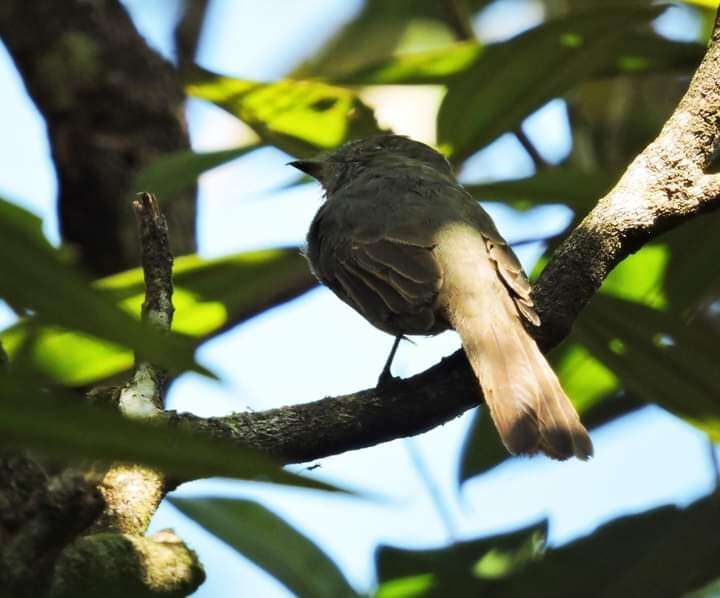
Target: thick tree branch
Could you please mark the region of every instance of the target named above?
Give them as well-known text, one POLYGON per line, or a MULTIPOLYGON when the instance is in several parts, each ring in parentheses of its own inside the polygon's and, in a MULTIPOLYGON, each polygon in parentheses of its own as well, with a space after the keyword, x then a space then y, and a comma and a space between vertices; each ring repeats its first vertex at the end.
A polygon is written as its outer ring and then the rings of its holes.
MULTIPOLYGON (((632 163, 614 189, 599 202, 554 254, 535 287, 534 295, 543 323, 541 328, 533 332, 544 350, 549 350, 566 337, 574 321, 608 274, 620 261, 655 237, 705 211, 719 207, 720 179, 704 172, 720 138, 720 23, 716 20, 715 30, 705 57, 698 69, 685 96, 656 139, 632 163)), ((264 451, 287 463, 310 460, 422 432, 458 416, 481 401, 476 382, 461 351, 430 369, 380 392, 374 389, 261 412, 235 414, 205 420, 189 414, 169 414, 171 422, 264 451)))
MULTIPOLYGON (((127 201, 138 189, 132 189, 134 175, 161 154, 190 148, 183 113, 184 93, 175 69, 147 46, 118 0, 68 0, 64 2, 29 2, 25 0, 3 0, 0 4, 0 37, 8 49, 34 102, 46 120, 59 186, 59 209, 61 230, 64 240, 75 248, 83 265, 95 275, 104 275, 137 266, 138 258, 133 217, 127 201)), ((191 190, 176 198, 166 209, 174 237, 176 253, 192 253, 195 247, 195 193, 191 190)))

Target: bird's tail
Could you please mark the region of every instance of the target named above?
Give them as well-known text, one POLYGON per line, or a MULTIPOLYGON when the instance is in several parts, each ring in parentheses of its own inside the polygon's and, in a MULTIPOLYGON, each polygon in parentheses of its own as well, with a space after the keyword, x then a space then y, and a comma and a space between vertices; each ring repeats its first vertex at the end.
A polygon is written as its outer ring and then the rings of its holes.
POLYGON ((496 295, 478 303, 477 293, 459 294, 450 317, 452 325, 460 335, 465 352, 482 388, 491 416, 506 448, 513 454, 532 454, 540 451, 555 459, 563 460, 575 456, 586 461, 593 453, 592 442, 577 413, 561 386, 555 374, 535 342, 522 325, 513 301, 497 277, 482 289, 482 293, 492 293, 496 295))

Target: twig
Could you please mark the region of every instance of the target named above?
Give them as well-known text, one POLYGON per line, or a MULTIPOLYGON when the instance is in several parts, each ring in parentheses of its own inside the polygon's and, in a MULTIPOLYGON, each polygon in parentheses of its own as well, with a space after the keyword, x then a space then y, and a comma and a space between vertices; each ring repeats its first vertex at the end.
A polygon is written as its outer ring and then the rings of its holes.
POLYGON ((448 24, 453 31, 457 39, 463 41, 473 40, 475 36, 471 23, 464 4, 462 0, 443 0, 443 4, 447 18, 448 24))
POLYGON ((546 169, 549 165, 520 126, 517 129, 513 131, 514 134, 522 146, 533 162, 536 170, 539 171, 546 169))
POLYGON ((198 47, 209 3, 209 0, 186 0, 184 12, 182 17, 176 26, 174 35, 175 39, 179 69, 183 71, 193 64, 198 47))
POLYGON ((448 540, 453 543, 458 540, 458 533, 452 516, 444 501, 443 497, 413 439, 407 437, 405 444, 416 472, 424 485, 439 517, 445 527, 448 536, 448 540))
MULTIPOLYGON (((172 303, 172 269, 173 259, 170 249, 167 223, 159 208, 156 198, 149 193, 141 193, 132 205, 137 219, 141 248, 141 257, 146 289, 142 312, 142 319, 153 327, 163 330, 170 330, 174 309, 172 303)), ((160 472, 135 465, 115 465, 106 474, 99 488, 107 505, 94 527, 95 531, 110 529, 132 534, 144 533, 166 490, 165 478, 160 472)), ((128 417, 139 418, 156 418, 162 413, 168 373, 137 355, 133 377, 120 391, 118 404, 122 413, 128 417)))
POLYGON ((714 493, 720 493, 720 462, 717 455, 717 448, 712 440, 708 438, 707 445, 708 445, 710 461, 714 480, 714 493))

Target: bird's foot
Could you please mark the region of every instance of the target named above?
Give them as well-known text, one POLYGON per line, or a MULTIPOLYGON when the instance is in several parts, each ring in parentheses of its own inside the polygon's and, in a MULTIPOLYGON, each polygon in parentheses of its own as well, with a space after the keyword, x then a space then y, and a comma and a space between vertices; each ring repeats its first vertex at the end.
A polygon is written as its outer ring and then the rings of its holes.
POLYGON ((401 378, 392 375, 389 370, 383 370, 378 379, 377 383, 376 388, 379 392, 386 391, 397 385, 401 380, 401 378))

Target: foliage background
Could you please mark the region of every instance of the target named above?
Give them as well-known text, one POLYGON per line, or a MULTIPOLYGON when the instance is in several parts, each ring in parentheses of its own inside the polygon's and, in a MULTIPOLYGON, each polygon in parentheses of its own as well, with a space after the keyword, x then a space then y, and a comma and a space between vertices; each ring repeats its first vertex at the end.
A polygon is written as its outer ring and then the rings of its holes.
MULTIPOLYGON (((248 483, 213 480, 186 484, 172 496, 186 498, 206 495, 256 498, 314 541, 335 560, 356 590, 367 591, 377 585, 375 550, 378 545, 422 548, 509 531, 549 519, 549 546, 559 546, 590 532, 605 521, 663 504, 687 505, 714 489, 716 475, 709 455, 708 432, 717 440, 718 384, 711 362, 704 371, 696 334, 684 316, 699 303, 717 329, 717 272, 707 269, 700 285, 688 285, 698 267, 683 269, 681 247, 694 262, 713 258, 713 247, 696 246, 718 221, 707 216, 708 223, 692 223, 667 240, 644 249, 615 272, 604 287, 606 297, 593 303, 569 340, 553 355, 567 389, 580 405, 607 407, 593 412, 598 423, 640 401, 659 402, 607 423, 593 432, 597 456, 589 463, 553 463, 543 458, 503 460, 474 412, 418 437, 322 460, 317 470, 295 465, 290 470, 383 496, 383 500, 358 499, 248 483), (662 319, 668 305, 684 319, 662 319), (670 357, 666 356, 685 334, 689 340, 670 357), (614 296, 633 303, 611 305, 614 296), (640 305, 653 313, 627 311, 640 305)), ((534 179, 523 189, 488 185, 489 181, 530 178, 537 167, 511 133, 477 142, 460 166, 461 179, 475 189, 509 241, 549 237, 562 232, 656 131, 703 51, 686 45, 659 58, 649 74, 618 76, 554 91, 523 122, 523 128, 547 162, 581 172, 581 178, 545 179, 548 191, 534 179)), ((222 378, 219 384, 196 374, 185 374, 172 388, 169 407, 211 416, 244 409, 259 410, 373 386, 391 341, 321 288, 286 305, 267 311, 200 347, 199 360, 222 378)), ((349 73, 358 66, 393 54, 445 48, 454 41, 453 32, 440 20, 407 3, 314 0, 310 2, 212 0, 199 49, 197 64, 211 71, 246 80, 275 81, 289 74, 349 73), (323 51, 335 32, 364 40, 323 51)), ((198 254, 208 258, 260 249, 299 246, 319 202, 320 190, 284 166, 290 156, 276 147, 262 147, 200 176, 198 254)), ((25 94, 7 54, 0 61, 0 194, 42 216, 45 235, 59 243, 54 207, 55 181, 42 121, 25 94)), ((240 586, 248 596, 287 596, 287 589, 166 503, 161 506, 151 528, 173 527, 200 555, 209 577, 196 596, 230 596, 240 586)), ((435 144, 435 116, 444 93, 441 85, 371 86, 358 91, 383 126, 435 144)), ((189 99, 187 110, 193 147, 199 153, 242 147, 258 140, 246 124, 203 99, 189 99)), ((471 23, 483 43, 501 41, 538 25, 562 3, 527 0, 497 0, 476 13, 471 23)), ((124 4, 151 45, 173 60, 172 32, 183 4, 174 0, 127 0, 124 4)), ((699 43, 707 32, 708 10, 676 4, 653 23, 663 39, 699 43)), ((453 332, 402 346, 394 371, 404 376, 419 372, 460 346, 453 332)), ((538 241, 517 247, 527 271, 532 271, 547 245, 538 241)), ((196 82, 195 95, 224 102, 220 87, 196 82)), ((310 153, 298 140, 276 137, 271 140, 289 151, 310 153)), ((515 102, 522 105, 530 90, 521 75, 515 102)), ((453 108, 455 118, 473 119, 478 108, 453 108)), ((244 121, 268 118, 245 106, 244 121)), ((166 185, 178 173, 143 180, 166 185)), ((388 74, 360 71, 359 82, 388 74)), ((9 327, 14 317, 8 309, 3 318, 9 327)), ((542 67, 539 56, 530 66, 542 67)))

